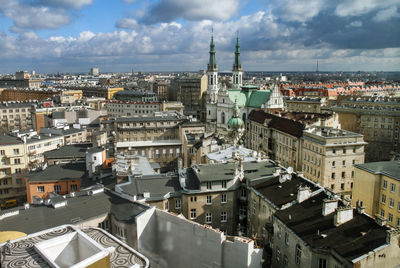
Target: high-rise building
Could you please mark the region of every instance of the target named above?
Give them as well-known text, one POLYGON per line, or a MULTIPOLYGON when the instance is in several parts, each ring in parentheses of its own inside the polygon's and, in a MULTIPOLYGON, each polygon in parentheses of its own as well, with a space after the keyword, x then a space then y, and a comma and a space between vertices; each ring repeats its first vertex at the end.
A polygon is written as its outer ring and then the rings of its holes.
POLYGON ((99 68, 97 67, 92 67, 90 71, 91 71, 91 75, 94 76, 98 76, 99 74, 99 68))

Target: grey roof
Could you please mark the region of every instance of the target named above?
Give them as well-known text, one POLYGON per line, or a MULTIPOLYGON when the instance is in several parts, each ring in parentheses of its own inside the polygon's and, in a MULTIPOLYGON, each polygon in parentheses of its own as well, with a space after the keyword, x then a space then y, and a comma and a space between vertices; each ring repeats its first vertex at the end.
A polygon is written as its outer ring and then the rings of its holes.
POLYGON ((81 132, 83 132, 86 130, 84 129, 80 129, 72 128, 68 128, 70 129, 62 130, 63 135, 69 135, 81 132))
POLYGON ((48 167, 44 170, 41 170, 28 173, 27 177, 29 178, 29 182, 54 181, 79 179, 81 179, 84 177, 86 171, 85 168, 86 168, 85 163, 66 163, 68 164, 53 165, 48 167))
POLYGON ((243 161, 246 162, 250 161, 254 161, 256 160, 254 156, 253 155, 253 150, 242 147, 231 146, 231 147, 221 150, 215 152, 209 153, 205 156, 210 160, 212 160, 218 163, 225 162, 232 160, 232 154, 235 153, 243 157, 243 161))
POLYGON ((104 151, 105 149, 101 147, 91 147, 87 149, 87 152, 90 153, 95 153, 104 151))
MULTIPOLYGON (((231 180, 234 178, 235 167, 235 163, 225 163, 221 164, 216 164, 198 165, 199 172, 190 173, 195 175, 200 182, 212 181, 231 180)), ((245 178, 251 180, 272 175, 278 166, 269 161, 259 161, 261 162, 253 161, 250 162, 243 162, 243 167, 245 172, 245 178)))
POLYGON ((400 180, 400 162, 398 161, 382 161, 380 162, 373 162, 362 164, 356 164, 355 167, 370 172, 374 174, 379 174, 387 176, 397 180, 400 180))
POLYGON ((59 138, 63 138, 61 137, 63 136, 55 134, 51 134, 50 136, 47 134, 39 134, 37 135, 30 137, 32 138, 27 138, 26 141, 27 144, 35 143, 39 141, 55 139, 59 138))
POLYGON ((57 149, 50 151, 44 153, 44 156, 49 159, 68 158, 85 158, 86 153, 85 155, 87 149, 92 146, 92 145, 88 143, 83 143, 85 144, 76 144, 63 146, 57 149))
POLYGON ((182 190, 179 181, 178 177, 174 176, 169 176, 165 174, 157 174, 155 175, 146 175, 132 178, 130 183, 120 184, 119 188, 125 193, 131 195, 131 196, 138 195, 142 196, 146 192, 150 193, 150 199, 162 199, 167 193, 176 194, 182 190))
POLYGON ((19 209, 19 215, 8 217, 0 220, 0 231, 20 231, 28 234, 65 224, 74 224, 85 221, 107 214, 112 214, 118 220, 126 222, 132 222, 136 216, 145 211, 148 207, 144 205, 123 199, 109 192, 102 192, 90 196, 77 194, 77 197, 67 198, 67 206, 58 208, 54 208, 41 205, 41 206, 31 205, 29 209, 25 210, 22 208, 19 209))
POLYGON ((124 117, 120 117, 116 119, 117 123, 130 122, 139 122, 158 121, 171 121, 182 120, 182 118, 180 116, 176 115, 170 116, 172 115, 166 115, 162 116, 146 116, 124 117))
POLYGON ((0 135, 0 145, 8 145, 19 144, 24 143, 20 139, 16 137, 6 133, 4 133, 0 135))

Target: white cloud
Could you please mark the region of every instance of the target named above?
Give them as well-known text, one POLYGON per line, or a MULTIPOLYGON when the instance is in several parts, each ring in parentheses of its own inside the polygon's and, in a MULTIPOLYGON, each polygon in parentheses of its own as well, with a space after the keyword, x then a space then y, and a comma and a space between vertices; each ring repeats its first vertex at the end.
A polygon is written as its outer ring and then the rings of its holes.
POLYGON ((131 18, 122 18, 124 19, 120 19, 116 22, 116 26, 117 28, 128 29, 134 29, 138 27, 139 25, 137 21, 135 19, 131 18))
POLYGON ((357 16, 365 14, 378 9, 384 8, 393 7, 400 4, 398 0, 344 0, 336 6, 335 13, 336 15, 344 17, 345 16, 357 16))
POLYGON ((122 1, 128 4, 131 4, 137 2, 137 0, 124 0, 122 1))
POLYGON ((393 7, 385 9, 379 11, 374 17, 373 20, 378 22, 382 22, 387 21, 391 19, 396 17, 400 17, 400 13, 398 13, 397 7, 393 7))
POLYGON ((93 0, 40 0, 40 1, 42 4, 51 6, 60 7, 72 8, 79 9, 86 5, 88 5, 92 4, 93 0))
POLYGON ((362 21, 358 20, 352 22, 346 27, 361 27, 363 25, 362 21))
POLYGON ((276 10, 284 20, 289 21, 305 22, 314 17, 318 15, 320 11, 324 8, 324 0, 286 0, 284 1, 280 1, 280 7, 276 10))

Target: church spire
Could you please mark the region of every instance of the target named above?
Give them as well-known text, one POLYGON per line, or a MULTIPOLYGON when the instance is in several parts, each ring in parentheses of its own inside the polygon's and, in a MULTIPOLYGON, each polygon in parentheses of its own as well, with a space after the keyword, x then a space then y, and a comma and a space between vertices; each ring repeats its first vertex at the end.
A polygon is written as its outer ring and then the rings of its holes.
POLYGON ((240 61, 240 48, 238 32, 237 33, 236 44, 235 55, 235 59, 234 63, 233 68, 234 71, 238 71, 242 69, 242 67, 240 61))
POLYGON ((217 66, 215 56, 216 52, 215 50, 215 46, 213 38, 213 30, 212 28, 212 33, 210 45, 210 53, 209 51, 210 56, 209 60, 208 69, 209 71, 218 69, 217 68, 217 66))

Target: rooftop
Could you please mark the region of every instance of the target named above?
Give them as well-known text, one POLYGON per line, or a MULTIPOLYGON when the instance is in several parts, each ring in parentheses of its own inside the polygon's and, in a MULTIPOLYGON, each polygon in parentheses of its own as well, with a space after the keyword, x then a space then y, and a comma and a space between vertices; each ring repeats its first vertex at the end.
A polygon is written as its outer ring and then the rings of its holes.
POLYGON ((400 180, 400 162, 398 161, 383 161, 381 162, 373 162, 362 164, 356 164, 355 167, 366 171, 374 174, 378 174, 387 176, 397 180, 400 180))
POLYGON ((10 135, 6 133, 2 133, 4 134, 0 134, 0 145, 2 146, 6 145, 23 144, 23 141, 16 137, 17 136, 10 135))
MULTIPOLYGON (((11 241, 11 247, 10 254, 4 254, 2 260, 2 264, 5 267, 51 267, 35 247, 35 245, 39 245, 56 238, 61 239, 66 235, 81 232, 86 235, 101 247, 104 248, 114 247, 116 249, 110 252, 110 267, 114 268, 119 267, 121 268, 126 267, 149 267, 149 263, 148 259, 124 243, 100 228, 88 227, 80 229, 71 225, 64 225, 59 227, 46 230, 41 232, 35 233, 25 237, 11 241)), ((79 257, 72 255, 75 253, 83 251, 80 247, 86 245, 82 243, 79 247, 70 242, 69 247, 64 248, 60 256, 65 262, 66 258, 69 260, 79 257), (65 256, 64 254, 70 254, 70 256, 65 256)), ((0 245, 0 251, 5 252, 6 243, 0 245)), ((58 262, 63 261, 58 258, 57 257, 58 262)))
POLYGON ((242 156, 244 162, 255 161, 256 159, 254 155, 253 154, 253 150, 242 147, 238 147, 232 146, 231 147, 221 150, 216 151, 208 154, 206 156, 209 160, 213 161, 216 163, 224 163, 228 161, 233 159, 232 156, 235 152, 238 156, 242 156))
POLYGON ((86 150, 92 146, 91 144, 87 143, 85 144, 80 144, 66 145, 59 148, 55 150, 49 151, 44 153, 44 156, 49 159, 58 158, 85 158, 86 152, 86 150))
POLYGON ((66 164, 54 165, 50 166, 43 170, 36 171, 28 173, 27 177, 29 178, 29 182, 57 181, 66 180, 75 180, 82 179, 84 176, 86 171, 86 167, 85 163, 68 163, 66 164))
POLYGON ((67 206, 55 208, 49 206, 39 205, 30 205, 29 209, 24 209, 23 207, 17 208, 20 214, 4 218, 0 222, 0 231, 19 231, 28 234, 65 224, 76 224, 109 214, 113 215, 118 221, 129 223, 134 221, 136 216, 147 210, 148 206, 126 200, 108 191, 90 195, 86 193, 88 191, 81 191, 76 193, 75 197, 67 197, 67 206))
POLYGON ((357 133, 352 132, 345 130, 328 127, 323 127, 315 126, 304 130, 306 133, 310 133, 318 136, 328 138, 347 137, 361 137, 364 135, 357 133))
MULTIPOLYGON (((337 253, 351 262, 353 260, 381 246, 386 244, 386 231, 388 228, 379 226, 373 219, 366 215, 353 212, 353 219, 336 227, 334 224, 334 212, 324 217, 322 211, 323 200, 329 197, 323 192, 300 203, 294 205, 284 210, 280 210, 276 212, 275 216, 300 238, 304 241, 311 247, 315 249, 330 249, 336 251, 337 253)), ((343 207, 343 204, 338 205, 343 207)))

